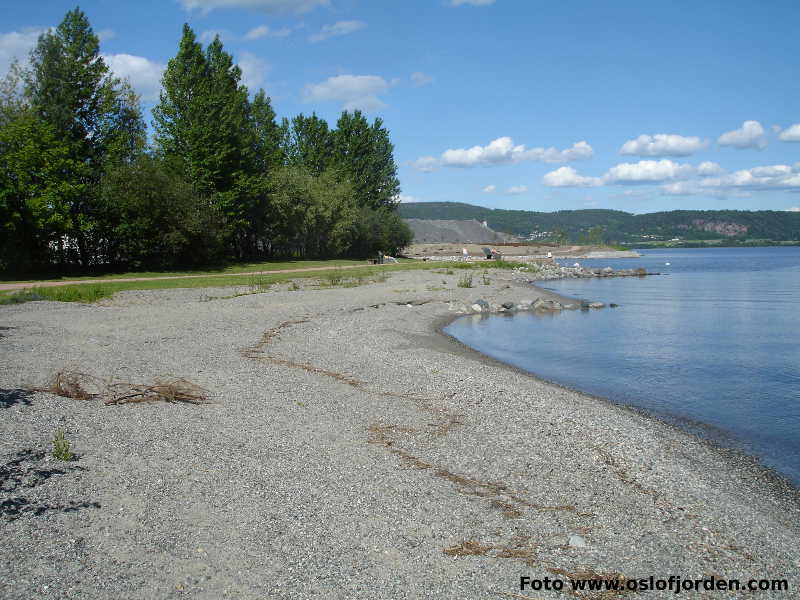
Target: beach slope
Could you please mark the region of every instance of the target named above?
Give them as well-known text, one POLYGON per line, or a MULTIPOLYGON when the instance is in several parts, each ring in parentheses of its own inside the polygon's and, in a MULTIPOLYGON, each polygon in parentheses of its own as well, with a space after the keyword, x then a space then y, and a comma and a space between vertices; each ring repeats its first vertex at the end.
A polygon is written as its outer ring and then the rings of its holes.
MULTIPOLYGON (((570 592, 520 592, 520 578, 688 578, 789 579, 789 591, 767 597, 798 597, 800 510, 796 490, 746 456, 714 447, 689 434, 628 409, 556 386, 481 356, 437 332, 454 314, 450 307, 482 298, 495 303, 528 301, 548 294, 514 280, 510 272, 491 271, 488 285, 458 288, 459 272, 394 272, 386 281, 357 287, 286 289, 229 298, 230 290, 174 290, 126 292, 98 305, 39 302, 0 308, 0 519, 0 596, 4 598, 434 598, 573 597, 570 592), (183 377, 210 390, 209 404, 143 403, 104 406, 102 399, 77 400, 29 390, 63 369, 105 380, 147 384, 160 377, 183 377), (78 459, 67 463, 49 457, 50 439, 62 429, 78 459)), ((675 597, 665 591, 644 597, 675 597)))

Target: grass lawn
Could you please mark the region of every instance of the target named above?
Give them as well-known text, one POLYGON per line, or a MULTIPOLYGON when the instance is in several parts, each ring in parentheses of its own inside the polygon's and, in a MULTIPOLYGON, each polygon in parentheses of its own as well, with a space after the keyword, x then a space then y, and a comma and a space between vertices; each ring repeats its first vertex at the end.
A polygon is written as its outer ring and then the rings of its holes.
POLYGON ((53 280, 48 281, 73 281, 77 279, 87 283, 49 287, 35 286, 21 290, 0 292, 0 305, 42 300, 89 303, 111 296, 118 291, 133 290, 189 288, 246 287, 246 291, 237 292, 227 297, 267 291, 270 285, 304 279, 319 279, 327 287, 350 287, 379 280, 387 273, 404 270, 513 268, 523 264, 509 261, 477 261, 473 263, 406 260, 399 263, 377 266, 366 266, 363 261, 332 260, 328 261, 293 261, 243 264, 220 271, 193 272, 135 273, 115 274, 113 277, 162 277, 154 280, 125 282, 104 281, 113 276, 107 275, 95 278, 84 278, 53 280), (236 274, 256 270, 289 270, 310 267, 331 267, 320 271, 255 274, 236 274), (340 269, 341 266, 361 265, 360 268, 340 269), (192 278, 174 278, 182 275, 192 275, 192 278), (202 278, 203 274, 214 275, 202 278))
POLYGON ((298 260, 267 261, 251 263, 238 263, 224 266, 172 271, 129 271, 111 272, 94 275, 65 276, 48 279, 11 279, 0 277, 0 283, 28 283, 50 281, 76 281, 142 277, 172 277, 192 275, 216 275, 266 271, 308 268, 364 265, 366 261, 362 260, 335 259, 330 260, 298 260))

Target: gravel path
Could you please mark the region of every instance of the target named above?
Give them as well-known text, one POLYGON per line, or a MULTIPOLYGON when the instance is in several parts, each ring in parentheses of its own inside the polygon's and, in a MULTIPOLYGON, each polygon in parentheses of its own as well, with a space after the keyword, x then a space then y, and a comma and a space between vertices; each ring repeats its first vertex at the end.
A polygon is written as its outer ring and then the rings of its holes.
MULTIPOLYGON (((519 592, 520 577, 578 577, 580 573, 649 577, 789 578, 790 592, 764 597, 798 597, 800 506, 796 490, 740 454, 716 449, 699 439, 627 409, 540 381, 480 355, 435 332, 452 314, 447 301, 518 301, 548 295, 512 280, 510 273, 491 273, 491 285, 457 289, 458 274, 412 271, 393 273, 387 281, 354 288, 312 289, 289 291, 285 285, 267 293, 207 301, 231 291, 200 289, 121 293, 101 306, 39 302, 0 308, 0 598, 56 598, 544 598, 575 597, 565 592, 519 592), (186 377, 212 391, 211 403, 200 406, 158 403, 104 406, 101 400, 75 400, 29 390, 64 368, 103 378, 147 384, 160 376, 186 377), (49 458, 50 438, 62 428, 79 458, 66 464, 49 458)), ((643 597, 675 597, 667 592, 639 594, 643 597)), ((722 592, 715 598, 753 597, 722 592)), ((683 593, 680 597, 708 597, 707 593, 683 593)))

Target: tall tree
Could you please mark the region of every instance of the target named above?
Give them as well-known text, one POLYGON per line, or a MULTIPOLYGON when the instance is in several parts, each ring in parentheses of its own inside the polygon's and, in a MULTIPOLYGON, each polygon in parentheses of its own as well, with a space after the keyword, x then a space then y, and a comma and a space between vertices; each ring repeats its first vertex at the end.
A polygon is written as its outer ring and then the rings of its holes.
POLYGON ((144 145, 144 127, 137 98, 128 86, 112 75, 99 52, 99 41, 92 29, 86 16, 78 7, 67 13, 57 28, 41 35, 31 55, 31 68, 26 81, 26 93, 34 114, 54 132, 55 138, 68 146, 70 159, 82 167, 72 171, 73 193, 69 199, 70 224, 69 235, 76 242, 82 264, 87 265, 97 260, 92 238, 97 235, 96 202, 100 179, 105 168, 132 158, 144 145))
POLYGON ((285 136, 287 164, 293 167, 301 167, 314 176, 318 176, 330 167, 333 159, 333 137, 326 121, 313 114, 307 118, 303 113, 293 118, 285 136))
POLYGON ((153 111, 157 147, 160 155, 194 186, 198 193, 209 198, 225 219, 229 242, 233 251, 240 257, 244 251, 243 240, 248 236, 249 220, 258 184, 253 181, 256 145, 247 88, 240 83, 241 71, 226 51, 218 37, 203 51, 190 27, 185 24, 177 55, 169 62, 163 78, 163 89, 159 104, 153 111))
POLYGON ((271 100, 261 88, 254 97, 250 107, 250 118, 253 131, 254 145, 253 151, 256 171, 260 173, 265 173, 284 164, 284 155, 282 144, 284 133, 281 126, 277 124, 275 112, 271 104, 271 100))
POLYGON ((178 52, 169 62, 163 76, 159 104, 152 110, 156 147, 163 158, 200 190, 211 187, 204 170, 205 156, 208 151, 205 144, 214 125, 205 113, 206 107, 204 101, 208 85, 206 57, 191 28, 184 24, 178 52))
POLYGON ((352 113, 345 111, 339 119, 333 137, 334 164, 341 174, 351 181, 360 204, 375 209, 382 207, 393 208, 397 205, 396 197, 400 191, 397 169, 393 154, 394 148, 388 132, 383 126, 382 120, 377 117, 371 126, 362 113, 357 110, 352 113))

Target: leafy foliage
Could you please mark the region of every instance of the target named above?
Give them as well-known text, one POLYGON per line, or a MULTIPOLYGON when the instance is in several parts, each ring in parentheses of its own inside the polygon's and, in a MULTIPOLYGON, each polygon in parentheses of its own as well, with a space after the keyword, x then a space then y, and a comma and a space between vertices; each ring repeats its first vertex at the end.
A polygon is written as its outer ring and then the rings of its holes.
POLYGON ((184 25, 176 55, 167 63, 158 105, 153 109, 153 147, 148 149, 139 101, 127 83, 112 76, 100 53, 99 41, 82 10, 69 10, 59 27, 40 36, 27 71, 14 64, 0 86, 0 271, 21 273, 84 270, 90 267, 169 268, 236 259, 282 256, 364 256, 380 250, 394 254, 410 241, 410 232, 395 212, 395 198, 400 191, 389 133, 378 118, 370 124, 360 112, 342 114, 335 130, 315 114, 278 121, 270 99, 262 89, 252 96, 241 82, 242 73, 217 37, 205 49, 188 25, 184 25))

